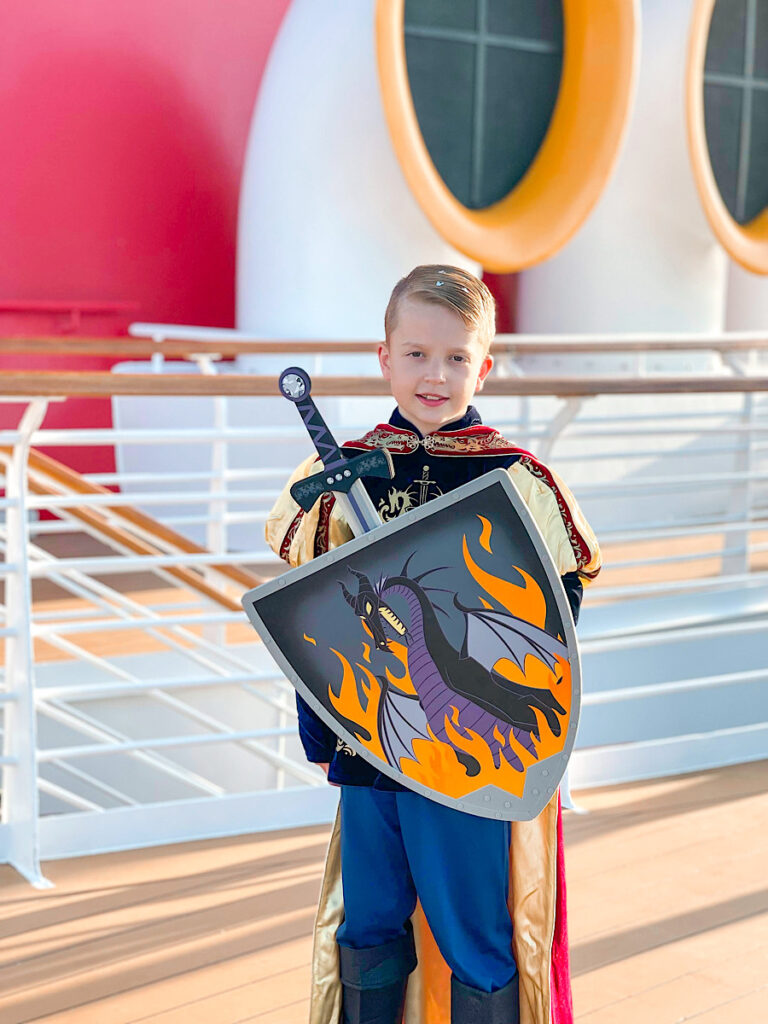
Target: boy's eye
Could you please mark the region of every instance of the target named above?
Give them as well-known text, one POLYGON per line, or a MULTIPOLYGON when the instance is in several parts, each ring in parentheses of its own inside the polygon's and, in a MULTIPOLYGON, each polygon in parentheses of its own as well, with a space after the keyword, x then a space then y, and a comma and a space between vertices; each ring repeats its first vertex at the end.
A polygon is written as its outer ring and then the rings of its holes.
POLYGON ((409 353, 408 354, 409 356, 417 358, 419 358, 424 354, 420 351, 416 350, 409 353))
POLYGON ((461 355, 455 355, 451 357, 454 361, 460 362, 464 362, 466 358, 461 355))

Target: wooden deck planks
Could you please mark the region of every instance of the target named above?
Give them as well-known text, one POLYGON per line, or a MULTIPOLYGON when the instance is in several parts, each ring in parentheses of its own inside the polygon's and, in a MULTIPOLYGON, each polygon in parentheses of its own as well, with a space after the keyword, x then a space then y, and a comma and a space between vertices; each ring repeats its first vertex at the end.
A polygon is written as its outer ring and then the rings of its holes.
POLYGON ((591 815, 566 819, 566 832, 574 991, 578 1020, 588 1024, 631 1023, 652 1020, 657 1024, 691 1020, 768 986, 768 889, 764 869, 768 843, 768 772, 764 762, 681 777, 580 794, 591 815))
MULTIPOLYGON (((5 868, 0 874, 3 884, 0 900, 0 1022, 14 1023, 42 1018, 87 1024, 131 1021, 203 1002, 216 995, 247 986, 254 988, 248 1009, 254 1013, 257 988, 265 976, 279 975, 297 966, 308 972, 308 944, 325 844, 325 829, 257 836, 51 863, 45 869, 58 889, 37 894, 5 868), (291 961, 290 945, 298 940, 306 949, 291 961)), ((297 991, 296 997, 306 994, 306 984, 297 991)))
MULTIPOLYGON (((312 920, 327 835, 324 827, 53 862, 44 867, 58 888, 36 893, 6 868, 0 869, 0 1024, 199 1024, 303 1024, 307 1016, 312 920)), ((565 819, 574 995, 578 1024, 672 1024, 724 1024, 768 1021, 768 765, 763 762, 680 777, 583 792, 576 797, 589 814, 568 813, 565 819)))

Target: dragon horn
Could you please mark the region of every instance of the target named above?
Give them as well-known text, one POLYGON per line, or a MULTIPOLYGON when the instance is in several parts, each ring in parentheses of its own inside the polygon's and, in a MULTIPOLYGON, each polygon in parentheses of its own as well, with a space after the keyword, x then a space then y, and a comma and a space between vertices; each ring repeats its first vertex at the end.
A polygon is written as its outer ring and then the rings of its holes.
POLYGON ((411 560, 414 556, 416 552, 411 552, 411 553, 406 560, 400 574, 403 577, 407 575, 407 569, 409 564, 411 560))
POLYGON ((427 570, 414 578, 415 582, 420 582, 427 576, 432 573, 443 570, 449 568, 448 566, 438 566, 427 570))
POLYGON ((337 581, 341 587, 344 598, 351 607, 355 608, 355 600, 342 581, 337 581))
POLYGON ((371 590, 373 590, 373 588, 368 577, 363 573, 356 570, 348 566, 350 572, 358 578, 362 582, 371 590))

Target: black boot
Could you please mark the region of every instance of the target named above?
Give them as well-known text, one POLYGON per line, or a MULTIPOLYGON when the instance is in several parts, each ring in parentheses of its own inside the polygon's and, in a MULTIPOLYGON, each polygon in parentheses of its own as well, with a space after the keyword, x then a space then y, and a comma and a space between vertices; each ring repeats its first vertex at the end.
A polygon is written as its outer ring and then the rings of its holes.
POLYGON ((382 945, 360 949, 354 949, 340 945, 340 969, 343 988, 342 1024, 401 1024, 408 975, 414 970, 417 961, 411 925, 408 921, 406 934, 382 945))
POLYGON ((451 1024, 520 1024, 519 1005, 519 975, 517 975, 502 989, 489 993, 484 992, 461 983, 454 975, 451 979, 451 1024))

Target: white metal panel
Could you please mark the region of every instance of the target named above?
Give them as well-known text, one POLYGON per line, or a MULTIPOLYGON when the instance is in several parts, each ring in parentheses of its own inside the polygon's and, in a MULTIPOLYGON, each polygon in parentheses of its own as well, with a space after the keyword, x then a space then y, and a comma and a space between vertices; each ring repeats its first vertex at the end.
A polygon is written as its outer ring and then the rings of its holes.
POLYGON ((687 147, 684 88, 691 6, 690 0, 642 0, 642 45, 637 90, 632 119, 617 168, 598 204, 576 237, 549 261, 520 274, 517 328, 525 332, 719 331, 724 325, 727 257, 709 228, 695 188, 687 147))
MULTIPOLYGON (((237 281, 237 326, 277 338, 363 338, 383 336, 383 313, 393 284, 416 264, 446 262, 476 270, 478 266, 447 244, 429 223, 407 186, 395 157, 385 122, 377 77, 374 34, 374 0, 341 0, 323 6, 321 17, 315 0, 293 0, 274 43, 260 89, 249 138, 240 197, 237 281)), ((355 373, 361 357, 345 357, 349 365, 355 373)), ((331 373, 335 358, 329 357, 324 370, 331 373)))
POLYGON ((41 858, 45 860, 250 833, 326 823, 333 819, 338 801, 338 789, 327 786, 320 789, 311 787, 282 791, 269 791, 207 799, 160 803, 150 807, 122 808, 105 813, 73 813, 42 818, 40 830, 41 858))

